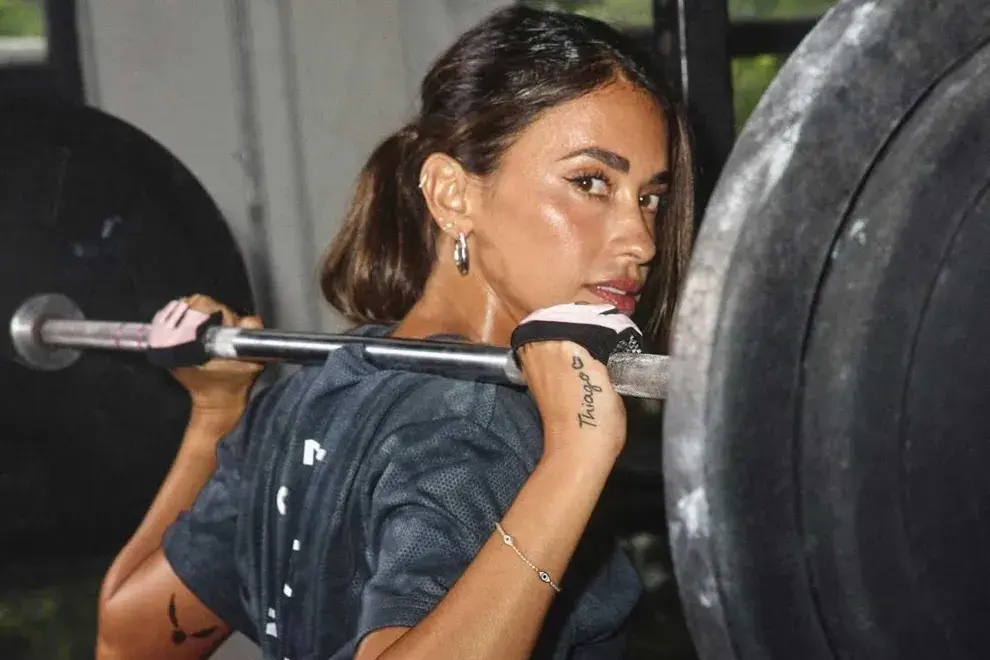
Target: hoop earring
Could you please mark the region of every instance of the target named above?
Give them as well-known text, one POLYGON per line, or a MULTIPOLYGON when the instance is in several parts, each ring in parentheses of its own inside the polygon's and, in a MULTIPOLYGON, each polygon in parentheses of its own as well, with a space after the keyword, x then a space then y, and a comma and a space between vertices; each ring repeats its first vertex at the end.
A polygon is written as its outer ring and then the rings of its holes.
POLYGON ((454 261, 457 268, 462 276, 467 275, 469 271, 469 254, 465 235, 462 231, 458 236, 455 246, 454 253, 454 261))

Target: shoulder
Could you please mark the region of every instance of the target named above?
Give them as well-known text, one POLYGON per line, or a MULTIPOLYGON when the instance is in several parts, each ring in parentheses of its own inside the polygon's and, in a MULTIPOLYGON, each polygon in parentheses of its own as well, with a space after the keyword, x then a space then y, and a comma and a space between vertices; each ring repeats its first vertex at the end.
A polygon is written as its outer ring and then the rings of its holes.
POLYGON ((531 398, 523 391, 512 387, 424 374, 397 374, 393 372, 396 385, 401 389, 401 396, 396 398, 390 411, 390 418, 397 423, 415 423, 427 421, 454 420, 466 420, 498 433, 505 425, 506 418, 520 418, 521 423, 538 421, 538 414, 531 398))
POLYGON ((379 508, 390 509, 415 503, 437 511, 444 510, 462 521, 473 521, 469 528, 487 531, 487 522, 493 520, 507 508, 542 454, 542 437, 538 415, 528 395, 498 385, 457 381, 438 377, 422 376, 409 383, 409 390, 389 413, 379 433, 379 469, 375 497, 379 508))
POLYGON ((397 395, 393 400, 383 421, 382 431, 403 436, 405 446, 434 443, 438 450, 455 442, 460 449, 476 445, 488 451, 508 451, 518 454, 528 462, 542 452, 542 434, 539 414, 532 399, 525 391, 505 386, 418 374, 404 374, 396 377, 397 395))
MULTIPOLYGON (((323 370, 343 371, 362 378, 375 392, 377 404, 388 409, 387 421, 399 425, 426 423, 438 420, 466 420, 497 433, 539 427, 539 417, 533 400, 523 389, 427 374, 381 369, 370 364, 360 356, 360 351, 344 349, 337 360, 331 358, 323 370)), ((352 329, 349 334, 372 337, 385 336, 392 327, 383 325, 366 325, 352 329)))
MULTIPOLYGON (((324 436, 330 446, 343 442, 350 446, 364 445, 368 467, 384 469, 384 462, 423 458, 424 451, 441 457, 472 452, 483 456, 506 455, 525 465, 532 465, 542 452, 542 431, 539 415, 532 397, 523 389, 419 373, 382 369, 368 362, 357 346, 346 346, 333 352, 323 364, 304 367, 278 380, 253 397, 248 414, 252 435, 287 437, 303 433, 313 437, 324 436)), ((365 327, 355 332, 370 332, 365 327)))

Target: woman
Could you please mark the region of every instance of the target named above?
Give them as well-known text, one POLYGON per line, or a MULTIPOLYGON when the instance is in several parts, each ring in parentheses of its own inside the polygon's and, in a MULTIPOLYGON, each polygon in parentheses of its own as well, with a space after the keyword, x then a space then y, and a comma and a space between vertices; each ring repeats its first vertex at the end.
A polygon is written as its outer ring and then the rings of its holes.
MULTIPOLYGON (((107 574, 100 601, 99 658, 201 658, 232 629, 256 639, 268 658, 612 658, 622 654, 622 628, 641 590, 625 555, 612 551, 604 562, 575 560, 575 550, 626 436, 626 414, 601 362, 571 341, 537 341, 517 350, 529 391, 377 369, 352 350, 340 349, 320 368, 305 369, 244 402, 254 374, 221 362, 176 373, 192 394, 193 412, 179 455, 146 518, 107 574), (589 382, 594 387, 594 424, 584 424, 577 413, 589 382)), ((411 338, 439 337, 509 346, 514 329, 532 312, 564 303, 606 303, 630 315, 640 295, 652 313, 644 328, 662 346, 690 243, 692 180, 683 120, 617 32, 590 19, 513 7, 497 13, 461 37, 438 61, 422 83, 420 116, 377 147, 361 175, 345 226, 327 255, 322 287, 329 302, 360 326, 355 332, 411 338)), ((206 314, 221 308, 199 298, 190 304, 206 314)))

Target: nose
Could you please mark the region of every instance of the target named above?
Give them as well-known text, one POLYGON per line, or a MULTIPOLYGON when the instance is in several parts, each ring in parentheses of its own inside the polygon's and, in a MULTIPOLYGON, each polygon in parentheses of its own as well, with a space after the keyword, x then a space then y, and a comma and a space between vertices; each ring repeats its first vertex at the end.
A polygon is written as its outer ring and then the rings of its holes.
POLYGON ((656 246, 652 224, 655 220, 644 212, 638 202, 629 210, 623 209, 614 243, 621 255, 634 261, 638 265, 643 265, 652 261, 656 253, 656 246))

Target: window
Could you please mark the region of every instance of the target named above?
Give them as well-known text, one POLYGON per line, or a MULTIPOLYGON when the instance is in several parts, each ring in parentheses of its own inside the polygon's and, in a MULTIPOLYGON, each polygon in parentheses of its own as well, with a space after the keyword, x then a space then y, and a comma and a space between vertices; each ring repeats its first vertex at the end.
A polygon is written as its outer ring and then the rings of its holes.
MULTIPOLYGON (((729 16, 741 34, 746 27, 761 28, 758 32, 764 36, 775 33, 781 35, 790 31, 794 36, 781 40, 794 42, 811 28, 812 24, 834 4, 837 0, 729 0, 729 16)), ((756 43, 743 45, 747 53, 742 55, 736 50, 731 64, 735 121, 737 131, 741 129, 786 59, 787 54, 766 42, 760 43, 756 28, 750 31, 756 43), (753 54, 762 47, 776 51, 771 53, 753 54)))
POLYGON ((737 132, 742 129, 766 90, 775 77, 783 63, 785 58, 778 55, 765 54, 751 57, 736 57, 732 61, 733 102, 736 128, 737 132))
POLYGON ((43 63, 47 58, 47 40, 45 34, 45 21, 43 0, 0 0, 0 66, 31 64, 43 63))
POLYGON ((834 4, 836 0, 729 0, 729 10, 730 18, 734 20, 757 19, 775 19, 816 18, 820 16, 834 4))
MULTIPOLYGON (((730 43, 732 57, 733 106, 737 131, 743 126, 786 58, 787 53, 822 14, 835 4, 837 0, 727 0, 729 16, 734 28, 732 36, 738 37, 744 43, 730 43)), ((638 33, 653 27, 652 0, 522 0, 522 4, 537 8, 574 12, 603 20, 621 28, 631 28, 638 33)))
POLYGON ((653 22, 652 15, 652 8, 653 0, 524 0, 522 4, 535 8, 559 11, 570 11, 601 20, 622 27, 651 27, 653 22))

